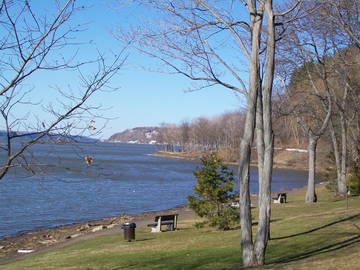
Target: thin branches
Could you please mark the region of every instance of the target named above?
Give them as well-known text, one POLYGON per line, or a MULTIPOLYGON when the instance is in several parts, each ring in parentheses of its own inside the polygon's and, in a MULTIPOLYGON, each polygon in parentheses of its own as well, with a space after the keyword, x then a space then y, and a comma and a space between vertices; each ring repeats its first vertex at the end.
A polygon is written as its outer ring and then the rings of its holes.
POLYGON ((95 116, 95 111, 100 109, 100 105, 90 105, 89 100, 96 93, 112 89, 110 82, 118 72, 126 59, 122 50, 110 63, 100 52, 97 59, 92 59, 81 61, 77 59, 77 50, 72 54, 61 53, 64 48, 75 45, 73 35, 81 30, 81 25, 72 26, 71 19, 78 10, 73 0, 67 0, 62 7, 55 5, 55 15, 51 16, 39 10, 34 10, 27 1, 18 1, 10 2, 3 0, 0 7, 0 25, 2 40, 0 44, 0 123, 6 134, 5 144, 1 145, 0 151, 5 154, 5 158, 0 167, 0 180, 5 176, 10 168, 25 168, 32 173, 36 173, 32 163, 25 154, 33 145, 53 136, 62 137, 72 136, 74 131, 88 129, 88 124, 82 124, 86 118, 95 116), (40 71, 58 71, 60 70, 70 70, 77 73, 79 84, 73 92, 70 86, 66 89, 58 87, 53 88, 56 97, 46 105, 34 99, 34 92, 39 91, 36 84, 28 87, 27 80, 40 71), (43 109, 48 117, 41 117, 25 111, 24 116, 20 117, 19 109, 25 109, 31 112, 33 108, 43 109))

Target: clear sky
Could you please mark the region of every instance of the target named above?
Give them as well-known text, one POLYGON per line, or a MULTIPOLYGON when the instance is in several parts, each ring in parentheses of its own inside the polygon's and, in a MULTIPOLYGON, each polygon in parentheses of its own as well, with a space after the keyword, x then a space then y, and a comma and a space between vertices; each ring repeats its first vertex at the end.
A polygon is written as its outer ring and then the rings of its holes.
MULTIPOLYGON (((162 123, 179 123, 183 120, 190 120, 202 116, 211 117, 226 112, 237 110, 241 107, 241 98, 229 90, 219 87, 215 87, 193 92, 187 92, 192 82, 183 77, 166 74, 155 73, 143 70, 140 66, 156 68, 157 63, 147 57, 140 54, 135 51, 129 50, 129 58, 120 73, 111 83, 120 90, 110 93, 99 93, 91 100, 91 104, 100 104, 108 109, 101 114, 111 120, 98 120, 96 125, 101 126, 104 122, 108 122, 101 136, 104 140, 114 133, 138 126, 156 126, 162 123)), ((110 33, 117 28, 126 29, 134 22, 135 15, 146 16, 146 10, 134 7, 130 8, 123 7, 119 9, 114 5, 115 1, 94 0, 76 1, 86 3, 89 7, 75 17, 75 23, 88 23, 84 32, 79 33, 77 40, 89 44, 80 46, 79 57, 95 56, 96 48, 110 55, 109 51, 116 52, 121 49, 121 44, 110 33)), ((75 79, 71 73, 62 72, 56 73, 36 75, 29 83, 35 85, 37 94, 32 98, 38 98, 41 102, 45 103, 51 100, 53 96, 45 94, 50 85, 57 85, 61 87, 72 84, 75 79)), ((33 5, 50 5, 51 1, 34 0, 33 5)))

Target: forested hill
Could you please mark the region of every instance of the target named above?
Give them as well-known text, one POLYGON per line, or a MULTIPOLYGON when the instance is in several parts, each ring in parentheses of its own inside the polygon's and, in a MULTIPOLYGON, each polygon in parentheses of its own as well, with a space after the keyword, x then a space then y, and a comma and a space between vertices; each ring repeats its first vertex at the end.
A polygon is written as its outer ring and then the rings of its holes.
POLYGON ((159 142, 159 132, 160 128, 158 127, 135 127, 137 128, 130 129, 117 133, 113 134, 107 141, 113 142, 132 143, 137 143, 154 144, 159 142))

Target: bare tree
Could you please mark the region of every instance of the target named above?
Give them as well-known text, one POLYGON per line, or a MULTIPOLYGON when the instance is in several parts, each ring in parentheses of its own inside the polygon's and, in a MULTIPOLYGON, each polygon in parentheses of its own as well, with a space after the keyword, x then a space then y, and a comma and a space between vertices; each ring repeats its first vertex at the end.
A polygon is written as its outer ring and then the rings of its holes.
POLYGON ((179 128, 174 124, 172 124, 162 123, 161 126, 159 136, 159 141, 164 145, 165 149, 165 151, 171 152, 175 152, 177 150, 177 146, 181 145, 181 129, 179 128))
MULTIPOLYGON (((308 189, 305 201, 312 202, 315 198, 315 188, 314 179, 315 175, 316 145, 328 126, 332 140, 337 174, 337 191, 339 195, 345 196, 347 191, 346 181, 347 161, 347 135, 350 124, 351 115, 354 110, 350 107, 350 96, 356 96, 352 81, 352 70, 356 65, 356 56, 349 62, 349 56, 354 49, 354 39, 339 24, 336 15, 340 15, 345 13, 349 15, 358 14, 356 7, 348 1, 318 1, 307 1, 306 5, 315 5, 316 12, 311 13, 291 25, 291 35, 284 46, 287 50, 285 56, 293 67, 289 69, 292 76, 289 87, 293 93, 297 91, 303 93, 300 98, 288 102, 296 107, 293 111, 296 118, 305 120, 300 123, 306 130, 309 140, 308 148, 309 152, 309 168, 308 189), (298 100, 302 100, 302 104, 296 104, 298 100), (309 118, 318 119, 310 122, 309 118), (335 123, 340 123, 336 127, 335 123)), ((356 29, 356 18, 347 17, 346 21, 355 27, 350 27, 348 31, 356 29)))
POLYGON ((191 130, 190 123, 187 121, 183 121, 180 126, 180 139, 181 151, 187 151, 187 147, 190 139, 190 128, 191 130))
MULTIPOLYGON (((303 66, 292 72, 292 78, 289 84, 285 86, 285 91, 282 95, 281 100, 281 107, 278 107, 278 114, 291 120, 296 121, 296 124, 307 139, 308 161, 308 179, 307 190, 305 198, 305 202, 313 203, 317 201, 315 186, 317 146, 319 140, 325 133, 329 123, 332 111, 332 104, 330 94, 319 90, 315 79, 316 75, 311 67, 313 67, 312 63, 305 63, 297 58, 296 65, 303 63, 303 66)), ((293 48, 291 51, 293 53, 297 50, 293 48)))
POLYGON ((350 106, 349 98, 351 89, 349 79, 349 72, 348 68, 342 69, 337 62, 343 57, 336 55, 339 57, 334 56, 333 72, 337 73, 341 76, 335 76, 334 81, 330 89, 335 109, 329 123, 329 129, 331 138, 333 145, 333 150, 337 175, 336 193, 341 196, 346 196, 347 192, 347 185, 346 181, 347 169, 347 159, 348 131, 350 124, 347 106, 350 106), (340 123, 340 127, 336 128, 336 122, 340 123))
POLYGON ((54 1, 52 9, 46 11, 33 8, 30 1, 8 1, 2 0, 0 6, 0 91, 0 106, 1 128, 5 130, 6 135, 5 140, 1 145, 0 150, 4 158, 0 167, 0 179, 4 177, 10 168, 19 167, 27 169, 34 173, 34 165, 28 159, 26 153, 33 145, 38 143, 43 139, 48 139, 52 136, 66 136, 86 130, 90 130, 94 133, 96 129, 88 119, 95 117, 97 106, 87 104, 90 98, 97 92, 110 89, 110 79, 115 76, 123 63, 122 55, 116 56, 108 63, 100 53, 97 59, 81 61, 77 60, 75 51, 71 56, 65 50, 74 49, 76 33, 82 30, 80 25, 75 27, 71 24, 72 16, 84 7, 77 7, 74 0, 60 1, 54 1), (33 94, 42 90, 36 85, 31 85, 31 80, 37 74, 46 76, 47 72, 56 72, 63 70, 67 70, 78 73, 79 85, 66 89, 57 89, 58 93, 47 106, 43 105, 34 98, 33 94), (43 113, 49 115, 45 119, 39 115, 31 117, 29 113, 23 117, 19 116, 19 109, 31 111, 34 107, 43 108, 43 113), (94 71, 86 74, 82 71, 92 66, 94 71))
POLYGON ((347 35, 350 40, 360 49, 360 27, 359 23, 360 9, 360 5, 359 1, 347 0, 321 0, 320 2, 326 14, 331 20, 332 25, 336 26, 336 30, 342 34, 347 35))
POLYGON ((336 108, 336 114, 333 114, 329 127, 333 146, 337 176, 337 195, 345 196, 347 192, 346 182, 348 151, 348 132, 351 125, 350 123, 357 113, 356 107, 350 105, 358 99, 356 85, 353 81, 356 81, 356 73, 355 69, 359 66, 358 51, 360 47, 360 29, 359 25, 360 5, 358 1, 341 0, 331 1, 326 1, 322 0, 319 12, 320 18, 324 26, 322 31, 327 31, 332 33, 331 42, 334 52, 333 61, 327 61, 333 74, 331 92, 336 108), (340 122, 340 127, 336 130, 336 122, 340 122))
POLYGON ((247 266, 252 265, 259 265, 264 263, 270 223, 270 198, 273 149, 273 137, 271 115, 271 107, 272 87, 274 75, 275 35, 275 18, 279 17, 278 25, 283 27, 286 22, 281 18, 291 19, 288 14, 297 9, 302 0, 297 2, 285 12, 275 14, 272 0, 226 1, 179 0, 175 1, 161 0, 157 1, 135 1, 136 3, 145 5, 156 10, 157 19, 155 23, 147 22, 130 33, 119 33, 117 37, 121 40, 132 41, 138 50, 161 61, 165 64, 166 68, 159 71, 182 75, 197 83, 192 90, 201 89, 217 85, 245 95, 247 99, 247 110, 243 136, 240 148, 239 175, 240 183, 241 243, 243 263, 247 266), (257 145, 259 166, 259 222, 256 240, 252 240, 252 219, 250 205, 249 176, 250 156, 256 126, 257 145), (165 16, 159 19, 159 14, 165 16))

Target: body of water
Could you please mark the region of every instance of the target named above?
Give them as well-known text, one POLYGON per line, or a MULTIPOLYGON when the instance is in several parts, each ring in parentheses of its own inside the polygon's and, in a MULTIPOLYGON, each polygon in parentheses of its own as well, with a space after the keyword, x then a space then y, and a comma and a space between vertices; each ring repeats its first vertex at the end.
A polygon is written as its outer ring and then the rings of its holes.
MULTIPOLYGON (((31 176, 23 170, 12 170, 0 183, 0 237, 41 228, 92 220, 118 215, 122 213, 133 214, 166 209, 186 204, 186 197, 193 194, 193 187, 196 181, 192 173, 199 164, 191 161, 150 156, 146 155, 154 153, 160 150, 154 145, 143 145, 111 143, 73 144, 44 144, 36 145, 29 156, 34 164, 38 164, 41 171, 31 176), (93 164, 88 167, 83 157, 91 155, 94 159, 93 164)), ((276 191, 300 187, 306 185, 306 173, 301 171, 283 170, 274 170, 272 189, 276 191)), ((257 172, 254 168, 251 172, 253 176, 252 193, 257 192, 257 172)))

